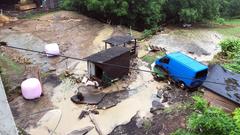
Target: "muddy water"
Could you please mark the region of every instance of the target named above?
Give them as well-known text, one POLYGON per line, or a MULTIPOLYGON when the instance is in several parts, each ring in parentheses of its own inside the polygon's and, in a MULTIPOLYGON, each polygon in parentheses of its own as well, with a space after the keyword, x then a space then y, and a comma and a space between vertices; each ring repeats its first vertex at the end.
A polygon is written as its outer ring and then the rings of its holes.
MULTIPOLYGON (((153 81, 152 75, 148 73, 139 73, 136 80, 128 86, 134 91, 131 96, 115 106, 106 110, 99 110, 100 114, 92 116, 96 121, 104 135, 109 133, 118 125, 124 124, 129 122, 133 116, 138 112, 141 117, 146 116, 149 112, 153 98, 157 92, 156 87, 162 84, 153 81)), ((70 132, 76 130, 83 128, 87 126, 93 126, 93 125, 88 117, 81 120, 77 119, 81 111, 87 107, 86 105, 78 105, 74 104, 70 101, 70 97, 75 94, 74 93, 77 89, 78 86, 67 79, 64 82, 54 89, 54 94, 52 98, 53 105, 54 105, 59 109, 52 112, 47 113, 38 123, 38 127, 28 129, 29 133, 33 134, 40 133, 43 135, 48 134, 49 130, 51 131, 56 126, 56 122, 61 118, 58 128, 56 130, 56 134, 62 135, 70 132), (49 117, 54 114, 52 113, 56 113, 54 117, 49 117)), ((95 130, 92 130, 89 134, 90 135, 98 134, 95 130)), ((145 67, 141 67, 141 69, 148 69, 145 67)))
POLYGON ((86 106, 82 105, 77 105, 71 102, 70 97, 74 94, 78 87, 78 86, 74 84, 71 80, 67 79, 64 82, 54 89, 54 94, 51 100, 52 100, 53 105, 57 107, 58 109, 59 110, 49 111, 44 117, 43 116, 39 122, 38 121, 37 127, 30 127, 28 130, 29 133, 35 135, 35 134, 48 135, 49 131, 53 130, 56 126, 59 120, 60 120, 59 124, 56 130, 55 129, 55 134, 60 135, 64 135, 74 130, 77 130, 83 128, 87 126, 92 126, 92 123, 91 123, 89 118, 85 118, 81 120, 78 120, 78 115, 79 117, 80 113, 86 106))

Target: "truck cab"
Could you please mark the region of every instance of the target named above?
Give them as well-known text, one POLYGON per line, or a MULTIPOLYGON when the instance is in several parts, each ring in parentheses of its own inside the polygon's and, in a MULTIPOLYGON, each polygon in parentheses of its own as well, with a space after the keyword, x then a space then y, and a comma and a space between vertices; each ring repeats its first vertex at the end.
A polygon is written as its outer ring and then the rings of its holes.
POLYGON ((167 73, 168 78, 169 78, 178 85, 182 88, 195 88, 200 86, 205 80, 207 76, 208 71, 208 67, 205 65, 180 52, 174 52, 176 53, 171 53, 166 55, 161 58, 160 58, 155 61, 155 69, 159 69, 162 70, 167 73))

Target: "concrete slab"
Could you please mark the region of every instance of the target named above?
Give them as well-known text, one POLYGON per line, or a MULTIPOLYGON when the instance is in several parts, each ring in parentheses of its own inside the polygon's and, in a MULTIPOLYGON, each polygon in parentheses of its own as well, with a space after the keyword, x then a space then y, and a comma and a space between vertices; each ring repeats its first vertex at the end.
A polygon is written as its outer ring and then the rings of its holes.
POLYGON ((1 77, 0 78, 0 135, 18 135, 18 134, 15 122, 13 118, 12 113, 9 106, 6 95, 2 82, 1 77))

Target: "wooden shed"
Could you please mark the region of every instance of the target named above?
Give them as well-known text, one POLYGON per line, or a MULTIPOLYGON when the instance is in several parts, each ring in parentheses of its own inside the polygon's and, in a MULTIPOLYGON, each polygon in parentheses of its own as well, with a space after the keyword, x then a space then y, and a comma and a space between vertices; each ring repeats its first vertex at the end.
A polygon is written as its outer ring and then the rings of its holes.
POLYGON ((97 53, 85 58, 87 60, 88 70, 88 76, 91 78, 97 78, 103 81, 110 81, 119 78, 123 77, 123 76, 128 74, 129 70, 128 68, 130 64, 130 52, 128 48, 122 47, 113 47, 97 53))
POLYGON ((210 65, 209 68, 208 76, 206 80, 203 84, 204 89, 205 87, 204 94, 204 98, 207 99, 210 104, 221 108, 227 112, 231 112, 235 110, 233 109, 240 107, 240 84, 239 86, 240 80, 240 74, 233 73, 225 69, 219 65, 210 65))
POLYGON ((106 40, 104 40, 105 44, 105 48, 106 50, 109 43, 110 47, 126 47, 130 49, 130 54, 133 55, 137 53, 136 50, 137 46, 137 42, 136 39, 129 35, 124 35, 126 36, 114 36, 106 40))

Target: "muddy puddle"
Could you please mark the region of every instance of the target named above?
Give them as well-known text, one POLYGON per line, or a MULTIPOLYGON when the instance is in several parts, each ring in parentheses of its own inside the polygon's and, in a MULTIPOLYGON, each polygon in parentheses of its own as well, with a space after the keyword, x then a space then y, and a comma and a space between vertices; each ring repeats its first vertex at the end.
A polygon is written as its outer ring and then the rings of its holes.
MULTIPOLYGON (((137 113, 142 117, 150 114, 149 111, 152 105, 152 101, 154 97, 156 97, 157 90, 156 87, 163 84, 156 82, 152 81, 153 79, 151 74, 147 73, 139 73, 136 78, 136 80, 129 85, 129 89, 131 89, 125 96, 122 101, 119 101, 117 105, 105 110, 99 109, 99 115, 93 115, 91 116, 96 122, 99 126, 100 129, 103 134, 108 134, 118 125, 125 124, 129 122, 133 116, 137 113)), ((80 120, 78 118, 82 110, 93 107, 95 106, 78 105, 74 104, 70 99, 76 92, 79 86, 80 85, 76 84, 69 79, 65 79, 60 85, 53 89, 53 96, 51 97, 51 101, 55 107, 56 106, 57 110, 46 113, 40 120, 37 124, 37 127, 28 128, 28 132, 32 134, 40 133, 44 135, 45 134, 49 134, 49 131, 53 130, 57 123, 59 119, 61 119, 55 133, 60 135, 69 133, 70 131, 81 129, 88 126, 94 126, 88 116, 80 120), (54 112, 55 116, 51 118, 50 116, 53 115, 54 112)), ((92 130, 87 134, 97 134, 96 130, 92 130)), ((141 69, 148 69, 144 66, 142 66, 141 69)), ((123 96, 122 94, 118 96, 123 96)))

